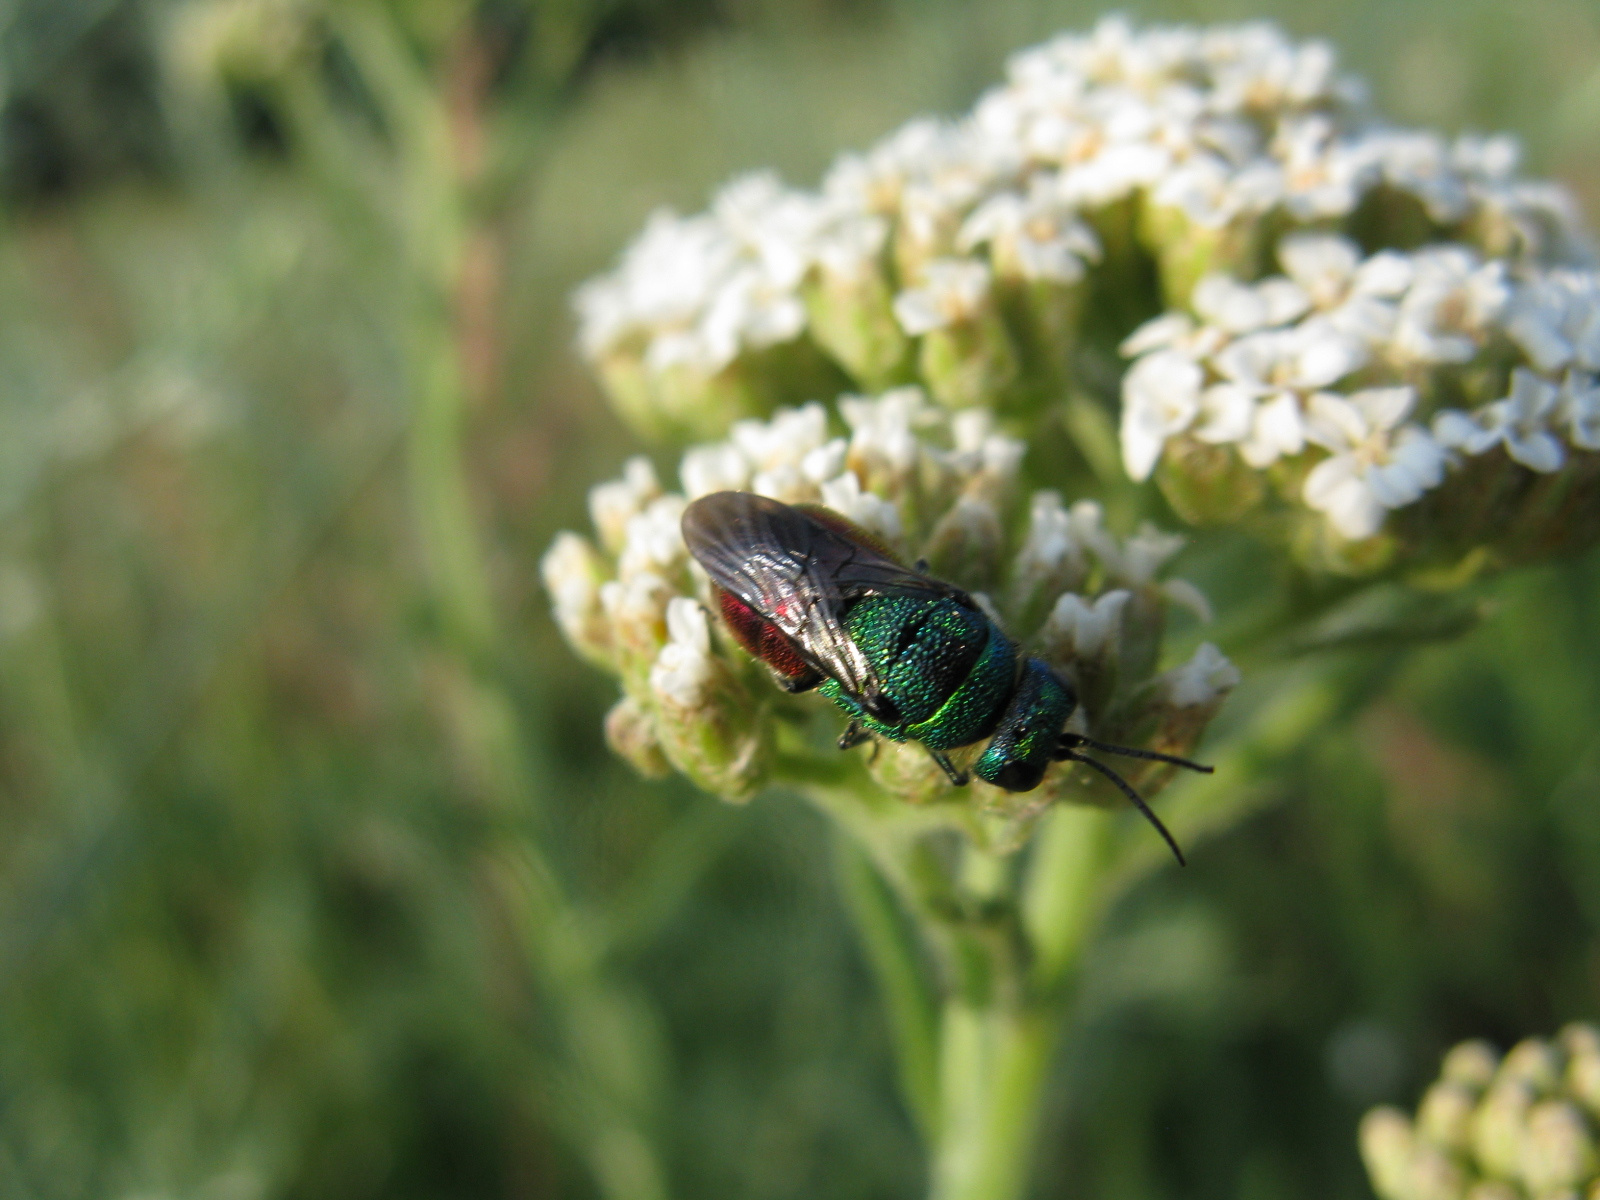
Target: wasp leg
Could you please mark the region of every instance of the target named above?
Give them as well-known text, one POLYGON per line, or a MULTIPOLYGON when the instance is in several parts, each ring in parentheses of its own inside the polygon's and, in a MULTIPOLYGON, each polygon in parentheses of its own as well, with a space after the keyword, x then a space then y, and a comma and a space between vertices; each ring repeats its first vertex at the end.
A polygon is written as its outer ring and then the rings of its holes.
POLYGON ((785 691, 791 694, 799 694, 817 687, 824 679, 821 673, 811 670, 799 675, 787 675, 775 670, 769 672, 777 684, 785 691))
POLYGON ((964 772, 958 772, 945 753, 928 747, 929 754, 944 772, 953 786, 960 787, 967 786, 970 777, 964 772))
POLYGON ((870 739, 872 735, 869 731, 863 729, 858 721, 852 719, 838 739, 837 744, 840 750, 848 750, 870 739))
POLYGON ((922 574, 927 574, 930 570, 930 563, 926 557, 917 559, 914 565, 914 570, 922 574))

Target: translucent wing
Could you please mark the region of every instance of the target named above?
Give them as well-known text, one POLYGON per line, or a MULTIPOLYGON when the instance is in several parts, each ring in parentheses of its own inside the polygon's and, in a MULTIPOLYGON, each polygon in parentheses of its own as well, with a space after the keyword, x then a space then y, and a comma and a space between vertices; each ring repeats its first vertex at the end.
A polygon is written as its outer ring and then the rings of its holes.
POLYGON ((807 510, 747 492, 718 492, 696 499, 686 510, 681 524, 687 546, 715 583, 766 618, 791 641, 802 658, 835 681, 875 717, 893 722, 899 718, 882 692, 880 677, 842 624, 841 616, 852 601, 871 594, 911 594, 951 598, 975 608, 973 601, 958 588, 903 566, 845 520, 825 510, 807 510))

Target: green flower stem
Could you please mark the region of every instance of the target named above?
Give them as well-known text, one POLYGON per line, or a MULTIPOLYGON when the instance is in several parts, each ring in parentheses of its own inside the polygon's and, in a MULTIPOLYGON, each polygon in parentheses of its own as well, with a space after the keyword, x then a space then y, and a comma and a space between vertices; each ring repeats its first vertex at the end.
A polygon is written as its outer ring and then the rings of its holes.
MULTIPOLYGON (((930 1149, 932 1200, 1018 1200, 1026 1192, 1047 1072, 1076 994, 1076 970, 1103 914, 1129 887, 1169 862, 1165 847, 1127 813, 1084 805, 1059 805, 1042 818, 1019 871, 1015 859, 980 848, 978 837, 967 838, 958 858, 934 851, 941 839, 929 836, 956 828, 942 806, 908 807, 884 794, 863 774, 802 788, 836 822, 841 887, 883 994, 905 1100, 930 1149)), ((1177 780, 1163 804, 1163 816, 1187 847, 1233 826, 1280 796, 1284 769, 1317 732, 1360 700, 1383 670, 1383 656, 1365 655, 1331 664, 1306 662, 1261 681, 1244 728, 1215 754, 1216 774, 1177 780)))
POLYGON ((1058 1009, 999 1001, 979 1008, 960 998, 947 1001, 942 1014, 939 1128, 932 1169, 931 1200, 1016 1200, 1024 1194, 1029 1175, 1042 1092, 1061 1024, 1058 1009))
POLYGON ((835 836, 836 863, 842 894, 859 932, 882 995, 897 1062, 900 1089, 916 1126, 927 1144, 933 1144, 938 1135, 939 1093, 938 1063, 939 1011, 937 998, 928 976, 924 951, 892 891, 867 855, 843 833, 835 836))
POLYGON ((808 794, 837 821, 841 887, 882 990, 905 1100, 930 1149, 935 1200, 1017 1200, 1028 1180, 1042 1089, 1070 995, 1064 987, 1042 992, 1029 979, 1029 925, 1050 924, 1049 944, 1064 947, 1081 944, 1093 906, 1066 898, 1092 889, 1088 879, 1103 856, 1079 853, 1076 869, 1068 861, 1074 835, 1086 832, 1092 823, 1065 821, 1055 839, 1050 869, 1073 872, 1080 880, 1062 890, 1038 889, 1034 913, 1019 911, 1019 877, 1011 858, 967 844, 956 867, 934 851, 926 834, 948 826, 935 812, 874 804, 872 783, 862 779, 859 790, 812 788, 808 794), (1075 930, 1056 934, 1057 925, 1075 930))
POLYGON ((1114 813, 1097 807, 1058 805, 1041 820, 1021 896, 1022 920, 1033 951, 1029 983, 1040 994, 1049 995, 1061 989, 1078 958, 1100 913, 1104 899, 1099 884, 1112 849, 1114 813))

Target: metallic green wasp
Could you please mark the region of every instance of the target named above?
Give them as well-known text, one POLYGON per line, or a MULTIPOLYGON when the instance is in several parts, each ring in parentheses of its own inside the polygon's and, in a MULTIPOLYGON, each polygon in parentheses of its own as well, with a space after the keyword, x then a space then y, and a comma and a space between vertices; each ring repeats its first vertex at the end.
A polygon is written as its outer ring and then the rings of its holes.
POLYGON ((956 787, 969 781, 951 762, 947 751, 988 739, 972 768, 979 778, 1008 791, 1025 792, 1038 786, 1052 761, 1080 761, 1109 778, 1155 826, 1182 863, 1184 857, 1169 832, 1130 785, 1108 766, 1083 754, 1085 749, 1170 763, 1205 773, 1212 768, 1153 751, 1110 745, 1063 729, 1078 702, 1071 686, 1038 657, 1024 657, 1019 648, 967 593, 918 569, 904 566, 876 539, 837 514, 817 506, 793 506, 746 492, 719 492, 696 499, 685 511, 681 526, 689 550, 710 576, 721 615, 738 643, 768 666, 779 685, 794 693, 819 688, 851 719, 838 744, 845 750, 875 735, 899 742, 920 741, 956 787))

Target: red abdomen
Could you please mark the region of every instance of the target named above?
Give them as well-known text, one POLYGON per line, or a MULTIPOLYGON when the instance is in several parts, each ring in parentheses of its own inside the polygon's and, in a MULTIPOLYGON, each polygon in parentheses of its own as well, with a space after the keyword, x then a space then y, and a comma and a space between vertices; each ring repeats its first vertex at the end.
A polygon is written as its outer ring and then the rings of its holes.
POLYGON ((787 636, 755 610, 725 589, 713 585, 723 619, 735 638, 746 651, 785 678, 800 681, 816 675, 814 669, 802 659, 787 636))

